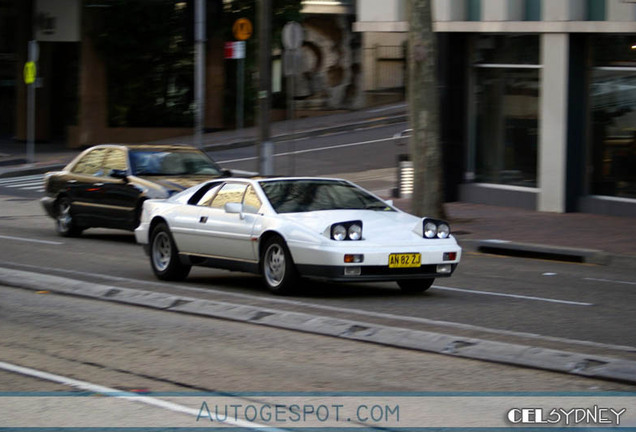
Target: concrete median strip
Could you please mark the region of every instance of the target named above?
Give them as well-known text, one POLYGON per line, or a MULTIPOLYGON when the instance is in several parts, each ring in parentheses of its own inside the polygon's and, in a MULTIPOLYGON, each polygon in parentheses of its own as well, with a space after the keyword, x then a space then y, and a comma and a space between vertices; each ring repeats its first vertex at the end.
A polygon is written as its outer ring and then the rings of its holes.
POLYGON ((636 361, 508 343, 472 338, 459 337, 447 334, 380 325, 317 315, 222 302, 87 282, 68 278, 6 268, 0 268, 0 285, 38 291, 69 295, 213 318, 256 324, 353 340, 464 358, 494 362, 566 373, 593 378, 636 384, 636 361))

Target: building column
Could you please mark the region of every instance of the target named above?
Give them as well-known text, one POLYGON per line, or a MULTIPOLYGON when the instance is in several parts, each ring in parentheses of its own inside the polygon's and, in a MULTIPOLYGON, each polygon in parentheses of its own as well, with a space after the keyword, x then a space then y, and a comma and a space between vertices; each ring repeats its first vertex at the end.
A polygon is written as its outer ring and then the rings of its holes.
POLYGON ((538 210, 550 212, 566 212, 566 183, 567 161, 568 87, 569 65, 569 34, 542 34, 542 60, 543 70, 541 84, 541 104, 539 144, 539 164, 538 181, 540 189, 538 200, 538 210))

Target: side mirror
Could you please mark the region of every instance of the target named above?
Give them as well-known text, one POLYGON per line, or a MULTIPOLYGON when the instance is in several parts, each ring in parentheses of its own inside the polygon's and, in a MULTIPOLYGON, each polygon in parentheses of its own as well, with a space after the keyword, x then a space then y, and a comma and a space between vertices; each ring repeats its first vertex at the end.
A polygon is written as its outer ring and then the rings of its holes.
POLYGON ((128 174, 126 170, 112 169, 109 174, 109 176, 114 178, 123 180, 127 182, 128 178, 128 174))
POLYGON ((231 214, 240 214, 242 219, 243 215, 243 205, 240 203, 226 203, 224 207, 226 213, 231 214))

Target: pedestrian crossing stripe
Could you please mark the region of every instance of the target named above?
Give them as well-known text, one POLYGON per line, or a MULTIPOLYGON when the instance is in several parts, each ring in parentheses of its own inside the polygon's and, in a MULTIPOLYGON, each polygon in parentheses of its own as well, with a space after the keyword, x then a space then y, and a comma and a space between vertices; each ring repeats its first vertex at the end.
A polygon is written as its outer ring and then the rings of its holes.
POLYGON ((26 181, 41 180, 43 180, 44 176, 43 174, 37 174, 39 175, 35 175, 16 177, 6 178, 0 179, 0 185, 26 181))
POLYGON ((44 174, 38 174, 36 175, 22 176, 18 177, 4 178, 0 179, 0 188, 7 188, 40 192, 44 192, 44 174))

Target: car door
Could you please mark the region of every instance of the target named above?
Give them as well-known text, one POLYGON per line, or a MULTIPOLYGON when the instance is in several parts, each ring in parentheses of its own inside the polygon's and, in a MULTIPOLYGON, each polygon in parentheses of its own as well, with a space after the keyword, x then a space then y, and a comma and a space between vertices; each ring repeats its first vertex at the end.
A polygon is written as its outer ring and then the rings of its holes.
POLYGON ((114 170, 129 172, 127 158, 127 153, 125 149, 121 148, 112 148, 106 154, 103 160, 103 171, 105 174, 101 180, 100 184, 101 190, 100 202, 102 215, 105 219, 104 224, 115 228, 130 229, 134 228, 137 208, 142 191, 130 183, 128 179, 115 178, 109 175, 114 170))
POLYGON ((197 250, 199 254, 212 257, 253 262, 257 260, 253 238, 253 228, 257 219, 261 216, 243 203, 249 184, 237 182, 226 182, 215 195, 209 206, 201 207, 198 224, 200 235, 197 242, 197 250), (233 213, 226 211, 226 204, 237 204, 243 206, 243 212, 233 213))
POLYGON ((99 217, 99 200, 101 189, 98 184, 102 182, 103 172, 102 167, 104 157, 108 150, 106 147, 98 147, 84 154, 76 164, 70 169, 71 173, 66 182, 66 193, 70 199, 73 213, 78 220, 84 220, 85 225, 94 225, 99 217))
POLYGON ((217 182, 211 182, 204 185, 200 191, 191 198, 188 204, 180 206, 178 211, 174 212, 170 220, 170 227, 173 238, 180 252, 188 254, 199 254, 201 237, 201 214, 203 210, 208 208, 212 200, 224 183, 222 180, 217 182))

